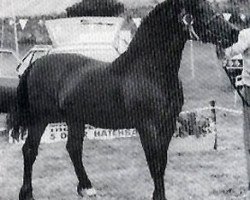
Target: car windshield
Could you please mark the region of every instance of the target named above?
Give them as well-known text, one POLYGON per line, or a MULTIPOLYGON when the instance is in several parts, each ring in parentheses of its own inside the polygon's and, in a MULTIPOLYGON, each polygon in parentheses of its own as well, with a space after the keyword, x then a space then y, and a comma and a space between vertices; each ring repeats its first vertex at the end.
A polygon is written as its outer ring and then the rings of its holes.
POLYGON ((23 74, 23 73, 27 67, 31 64, 36 60, 41 57, 45 55, 48 52, 45 50, 39 50, 37 51, 32 51, 28 53, 30 54, 26 55, 26 56, 23 60, 21 64, 19 65, 18 69, 18 73, 19 75, 23 74))
POLYGON ((0 51, 0 77, 17 77, 16 69, 16 65, 17 67, 19 61, 14 54, 10 51, 0 51))

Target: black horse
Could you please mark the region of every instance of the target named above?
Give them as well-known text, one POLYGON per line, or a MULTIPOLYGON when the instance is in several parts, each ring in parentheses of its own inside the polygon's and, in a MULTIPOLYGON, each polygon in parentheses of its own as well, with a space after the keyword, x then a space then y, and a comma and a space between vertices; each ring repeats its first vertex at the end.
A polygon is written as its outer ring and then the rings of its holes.
POLYGON ((155 188, 153 194, 153 200, 165 200, 164 173, 167 162, 167 152, 171 138, 175 129, 176 119, 183 106, 183 92, 178 77, 178 72, 184 46, 193 31, 191 24, 197 34, 203 42, 211 42, 225 48, 237 41, 238 30, 229 23, 224 20, 222 16, 215 12, 209 3, 203 0, 168 0, 156 6, 143 21, 126 52, 113 62, 108 64, 96 61, 82 56, 65 54, 49 55, 38 60, 30 67, 26 71, 21 78, 18 88, 18 101, 19 125, 28 127, 28 136, 23 147, 24 167, 23 185, 19 195, 19 200, 34 200, 32 192, 32 167, 38 153, 38 148, 42 134, 48 123, 55 122, 66 122, 68 126, 68 139, 66 147, 72 160, 79 182, 77 190, 81 196, 84 188, 94 193, 91 182, 87 175, 82 162, 82 154, 83 136, 85 124, 90 124, 97 127, 116 129, 125 128, 134 128, 138 130, 155 188))

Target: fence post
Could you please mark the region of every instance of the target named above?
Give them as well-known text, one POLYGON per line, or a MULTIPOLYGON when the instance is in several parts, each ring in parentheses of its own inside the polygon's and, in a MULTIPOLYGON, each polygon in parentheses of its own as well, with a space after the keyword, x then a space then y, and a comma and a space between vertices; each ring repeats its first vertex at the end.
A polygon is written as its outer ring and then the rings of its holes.
POLYGON ((216 121, 216 113, 215 104, 216 104, 215 100, 213 100, 209 102, 211 107, 211 122, 210 127, 211 125, 212 133, 216 134, 215 135, 214 148, 214 150, 217 150, 218 146, 218 143, 217 138, 218 140, 217 136, 218 138, 217 134, 216 121))

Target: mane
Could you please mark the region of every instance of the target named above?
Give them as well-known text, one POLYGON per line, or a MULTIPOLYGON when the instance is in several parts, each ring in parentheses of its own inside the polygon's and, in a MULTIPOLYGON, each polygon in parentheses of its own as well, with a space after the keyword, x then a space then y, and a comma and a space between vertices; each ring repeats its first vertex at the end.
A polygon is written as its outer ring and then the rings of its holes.
POLYGON ((156 32, 165 32, 166 24, 162 21, 158 19, 165 19, 166 21, 166 15, 165 17, 161 16, 164 12, 165 13, 167 14, 170 10, 172 6, 171 5, 173 0, 168 0, 170 1, 165 1, 157 5, 156 6, 143 20, 129 46, 127 50, 127 52, 133 51, 131 52, 134 53, 133 50, 139 50, 144 53, 151 49, 148 47, 152 47, 153 43, 152 39, 160 39, 153 36, 158 33, 156 32))

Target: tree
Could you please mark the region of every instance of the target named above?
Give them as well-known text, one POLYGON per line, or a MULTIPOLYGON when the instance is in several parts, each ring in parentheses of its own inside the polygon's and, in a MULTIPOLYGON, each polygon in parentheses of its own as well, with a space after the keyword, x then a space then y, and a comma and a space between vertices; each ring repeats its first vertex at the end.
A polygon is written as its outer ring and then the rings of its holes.
POLYGON ((121 3, 119 3, 115 0, 82 0, 82 2, 75 4, 72 6, 66 9, 68 17, 90 16, 117 16, 123 12, 124 12, 124 5, 121 3))

